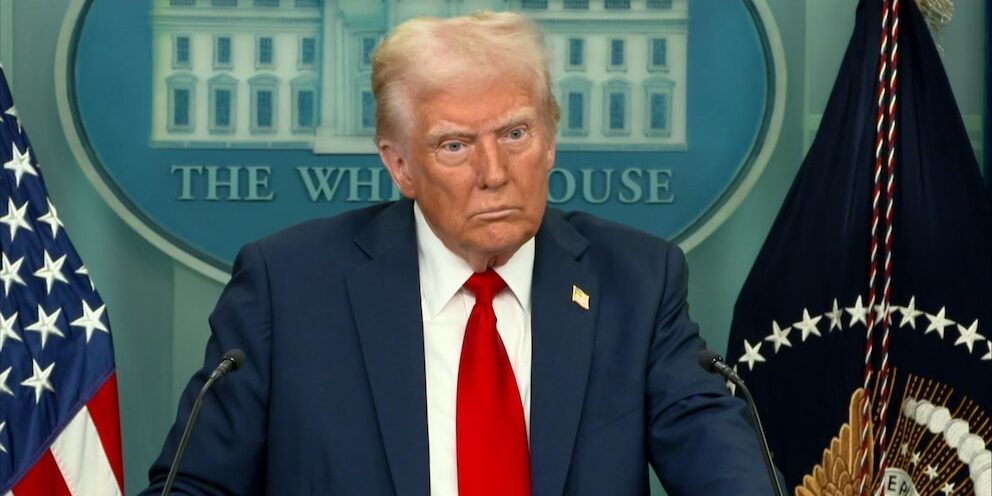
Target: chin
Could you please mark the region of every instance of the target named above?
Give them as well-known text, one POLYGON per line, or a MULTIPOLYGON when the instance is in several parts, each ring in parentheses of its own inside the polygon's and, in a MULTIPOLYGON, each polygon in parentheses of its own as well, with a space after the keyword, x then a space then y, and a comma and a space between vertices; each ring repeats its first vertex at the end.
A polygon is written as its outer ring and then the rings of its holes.
POLYGON ((521 246, 529 240, 533 235, 526 232, 516 232, 514 233, 505 233, 493 234, 477 240, 471 244, 475 245, 477 252, 493 254, 491 256, 497 256, 515 252, 521 246))

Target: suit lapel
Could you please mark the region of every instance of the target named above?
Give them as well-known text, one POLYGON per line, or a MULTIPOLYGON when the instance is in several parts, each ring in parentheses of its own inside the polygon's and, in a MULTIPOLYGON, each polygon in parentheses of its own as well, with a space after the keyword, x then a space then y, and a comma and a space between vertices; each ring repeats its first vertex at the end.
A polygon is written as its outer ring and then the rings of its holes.
POLYGON ((549 211, 537 236, 532 296, 532 377, 530 441, 532 489, 535 496, 559 495, 563 492, 584 400, 594 341, 599 292, 598 279, 577 260, 589 243, 554 211, 549 211), (573 285, 589 296, 588 311, 573 300, 573 285))
POLYGON ((373 259, 357 269, 347 276, 348 289, 385 450, 397 495, 427 496, 429 492, 429 479, 425 363, 416 239, 411 201, 401 201, 384 210, 355 241, 373 259))

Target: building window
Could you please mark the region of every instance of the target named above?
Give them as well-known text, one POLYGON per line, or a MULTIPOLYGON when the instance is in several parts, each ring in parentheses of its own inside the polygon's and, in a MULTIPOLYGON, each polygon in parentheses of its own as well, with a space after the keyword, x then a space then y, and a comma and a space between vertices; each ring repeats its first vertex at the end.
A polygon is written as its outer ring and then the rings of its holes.
POLYGON ((166 79, 168 102, 167 130, 171 133, 188 133, 194 131, 194 105, 196 78, 187 74, 172 75, 166 79))
POLYGON ((214 62, 214 68, 231 68, 231 38, 227 36, 221 36, 216 38, 215 39, 214 62))
POLYGON ((370 90, 363 90, 361 94, 361 129, 370 130, 375 127, 375 103, 373 95, 370 90))
POLYGON ((654 130, 662 130, 668 128, 669 116, 669 95, 660 93, 653 93, 650 95, 649 116, 649 129, 654 130))
POLYGON ((300 43, 300 58, 299 65, 302 67, 314 67, 316 60, 316 39, 313 37, 302 37, 300 43))
POLYGON ((608 127, 611 131, 616 130, 621 130, 625 127, 626 117, 625 111, 626 103, 625 94, 618 92, 608 94, 609 99, 608 116, 609 122, 608 127))
POLYGON ((371 67, 371 57, 377 45, 378 39, 376 36, 362 36, 360 40, 359 67, 362 68, 367 68, 371 67))
POLYGON ((253 5, 257 7, 279 7, 279 0, 253 0, 253 5))
POLYGON ((567 69, 580 69, 584 67, 584 40, 579 38, 570 38, 568 41, 567 69))
POLYGON ((606 0, 604 5, 606 9, 630 9, 630 0, 606 0))
POLYGON ((273 90, 262 89, 256 92, 256 127, 260 129, 273 128, 273 90))
POLYGON ((647 9, 672 9, 672 0, 647 0, 647 9))
POLYGON ((217 89, 214 93, 215 97, 214 112, 214 126, 219 128, 231 126, 231 102, 232 98, 231 91, 227 89, 217 89))
POLYGON ((272 37, 266 36, 257 38, 257 44, 256 67, 264 67, 271 68, 273 65, 273 54, 274 48, 273 46, 274 42, 272 37))
POLYGON ((675 82, 663 77, 653 77, 644 82, 647 107, 645 126, 645 135, 657 137, 670 137, 672 133, 672 113, 673 93, 675 82))
POLYGON ((314 108, 315 102, 314 93, 311 89, 298 92, 297 100, 297 128, 313 128, 315 123, 314 114, 315 116, 314 108))
POLYGON ((170 5, 173 6, 195 6, 195 0, 170 0, 170 5))
POLYGON ((237 7, 237 0, 211 0, 211 5, 217 7, 237 7))
POLYGON ((604 86, 605 101, 604 106, 605 113, 604 134, 609 135, 624 135, 629 134, 630 108, 630 88, 629 83, 621 80, 615 80, 606 83, 604 86))
POLYGON ((190 40, 189 36, 174 36, 173 67, 176 68, 189 68, 191 65, 190 40))
POLYGON ((522 0, 521 6, 525 9, 547 9, 548 4, 547 0, 522 0))
POLYGON ((664 38, 652 38, 650 41, 649 70, 663 70, 667 69, 667 40, 664 38))
POLYGON ((612 70, 624 69, 625 65, 625 40, 621 39, 609 39, 609 52, 608 54, 609 64, 608 68, 612 70))
POLYGON ((589 126, 589 96, 592 85, 589 80, 578 76, 574 76, 561 81, 560 94, 564 96, 563 100, 564 104, 563 113, 563 126, 561 131, 564 136, 587 136, 589 126))
POLYGON ((229 133, 235 130, 235 108, 237 80, 226 74, 220 74, 210 79, 208 83, 209 89, 209 129, 211 133, 229 133))
POLYGON ((173 124, 176 128, 185 127, 190 127, 191 124, 190 115, 191 95, 190 94, 191 90, 186 88, 177 88, 173 90, 174 98, 173 106, 174 112, 173 124))
POLYGON ((564 0, 564 9, 587 10, 589 7, 589 0, 564 0))
POLYGON ((278 81, 275 77, 267 75, 261 75, 248 80, 251 91, 251 132, 255 134, 275 132, 277 123, 277 97, 278 81))
POLYGON ((580 129, 583 127, 585 111, 584 104, 584 95, 580 92, 576 91, 568 92, 567 105, 567 129, 572 130, 580 129))
POLYGON ((317 77, 311 72, 300 76, 290 82, 292 89, 292 132, 297 132, 312 133, 315 127, 319 124, 318 119, 317 77))

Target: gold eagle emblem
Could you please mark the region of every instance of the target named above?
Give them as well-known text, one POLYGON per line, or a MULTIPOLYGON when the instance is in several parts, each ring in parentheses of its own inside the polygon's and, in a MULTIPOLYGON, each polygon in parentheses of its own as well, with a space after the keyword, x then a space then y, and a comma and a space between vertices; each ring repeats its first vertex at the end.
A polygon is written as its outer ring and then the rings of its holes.
MULTIPOLYGON (((842 426, 838 435, 831 440, 829 448, 824 450, 821 462, 813 468, 812 474, 804 476, 802 485, 795 488, 795 496, 855 496, 859 494, 859 467, 858 460, 860 443, 859 438, 862 427, 861 416, 861 405, 865 390, 859 388, 852 395, 849 406, 849 421, 842 426)), ((867 463, 869 467, 875 466, 871 449, 867 454, 867 463)), ((872 425, 868 423, 868 437, 873 440, 872 425)), ((872 473, 869 472, 868 480, 872 481, 872 473)))

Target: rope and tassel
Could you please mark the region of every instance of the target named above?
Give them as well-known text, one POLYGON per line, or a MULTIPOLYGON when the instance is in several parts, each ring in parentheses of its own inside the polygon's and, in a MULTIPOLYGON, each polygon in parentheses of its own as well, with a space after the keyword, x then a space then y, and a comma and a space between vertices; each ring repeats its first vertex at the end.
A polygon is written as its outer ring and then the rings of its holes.
MULTIPOLYGON (((898 21, 897 17, 899 0, 884 0, 882 8, 879 59, 877 80, 873 180, 868 289, 868 317, 865 336, 863 386, 866 393, 873 390, 875 325, 881 322, 882 342, 882 361, 880 373, 881 395, 880 421, 887 412, 889 322, 889 301, 891 293, 891 248, 894 182, 895 106, 896 76, 898 21), (879 249, 882 245, 884 261, 881 302, 878 301, 879 259, 879 249), (883 184, 885 185, 884 242, 880 243, 880 224, 883 220, 882 203, 883 184), (885 174, 883 179, 883 163, 885 174)), ((881 450, 879 469, 873 473, 880 475, 884 470, 884 444, 886 433, 883 422, 877 445, 870 436, 870 426, 872 422, 871 395, 865 393, 861 406, 861 430, 859 438, 859 495, 866 496, 871 492, 873 467, 868 462, 870 450, 876 447, 881 450)))

